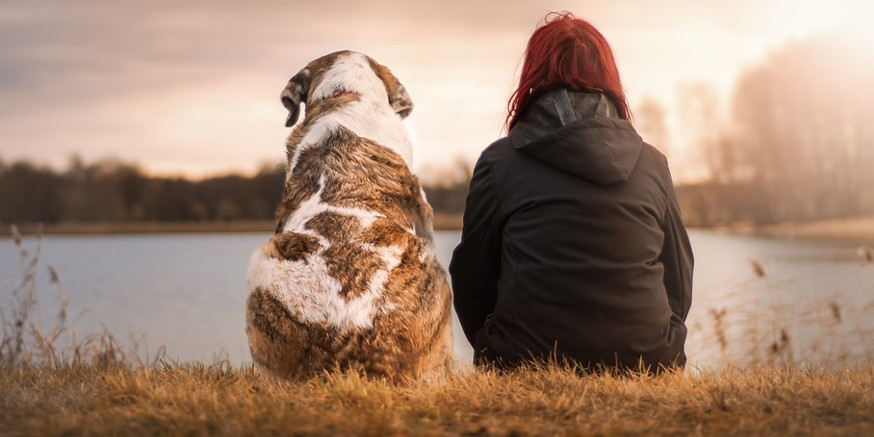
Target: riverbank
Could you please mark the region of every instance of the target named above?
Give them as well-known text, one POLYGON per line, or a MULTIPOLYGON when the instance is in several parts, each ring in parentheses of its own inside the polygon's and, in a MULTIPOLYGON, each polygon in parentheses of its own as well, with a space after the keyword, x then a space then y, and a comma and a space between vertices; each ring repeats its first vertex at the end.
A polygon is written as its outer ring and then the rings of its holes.
MULTIPOLYGON (((39 233, 46 235, 91 235, 114 234, 144 234, 201 233, 248 232, 273 232, 276 223, 271 220, 255 220, 251 221, 216 221, 194 222, 115 222, 81 223, 72 222, 43 224, 35 223, 16 224, 21 233, 25 235, 33 235, 39 233)), ((0 226, 0 235, 9 235, 10 226, 0 226)))
POLYGON ((853 218, 836 219, 802 223, 789 222, 772 225, 757 226, 750 224, 740 224, 710 228, 712 230, 719 230, 725 232, 774 238, 797 239, 814 239, 853 242, 861 244, 874 244, 874 217, 857 217, 853 218))
MULTIPOLYGON (((96 235, 101 234, 200 233, 249 232, 274 232, 275 222, 271 220, 251 220, 244 221, 170 222, 121 222, 99 223, 63 223, 47 224, 27 223, 18 225, 20 232, 26 235, 36 234, 40 229, 43 234, 96 235)), ((744 223, 723 226, 703 227, 698 229, 746 235, 752 235, 773 238, 800 239, 823 239, 856 242, 862 244, 874 244, 874 217, 861 217, 802 223, 787 223, 759 226, 744 223)), ((462 214, 458 214, 436 214, 433 222, 435 230, 462 230, 462 214)), ((0 236, 9 235, 9 224, 0 224, 0 236)))
POLYGON ((774 369, 652 376, 581 376, 557 367, 503 374, 469 371, 426 382, 395 385, 348 373, 322 376, 304 383, 271 383, 251 371, 196 363, 187 365, 169 364, 155 370, 84 366, 14 370, 0 367, 0 430, 9 435, 334 435, 659 435, 872 435, 874 427, 874 366, 836 371, 774 369))
MULTIPOLYGON (((89 235, 112 234, 166 234, 181 233, 190 234, 194 233, 259 232, 272 233, 276 225, 273 220, 242 220, 238 221, 169 222, 114 222, 92 223, 77 223, 73 222, 44 224, 34 223, 16 224, 20 232, 25 235, 33 235, 40 232, 45 235, 89 235)), ((461 214, 436 214, 433 221, 435 230, 461 230, 461 214)), ((8 236, 10 232, 10 225, 3 222, 0 226, 0 236, 8 236)))

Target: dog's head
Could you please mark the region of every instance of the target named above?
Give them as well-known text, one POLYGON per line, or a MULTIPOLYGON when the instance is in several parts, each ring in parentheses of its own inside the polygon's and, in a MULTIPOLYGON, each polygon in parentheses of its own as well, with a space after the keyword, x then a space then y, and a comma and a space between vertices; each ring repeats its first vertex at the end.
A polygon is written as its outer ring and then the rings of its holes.
POLYGON ((389 69, 363 54, 351 51, 338 51, 314 60, 292 77, 280 95, 283 105, 290 111, 285 125, 290 128, 298 121, 301 103, 312 103, 338 94, 355 93, 364 98, 386 101, 400 118, 405 118, 412 112, 413 104, 405 88, 392 73, 389 69))

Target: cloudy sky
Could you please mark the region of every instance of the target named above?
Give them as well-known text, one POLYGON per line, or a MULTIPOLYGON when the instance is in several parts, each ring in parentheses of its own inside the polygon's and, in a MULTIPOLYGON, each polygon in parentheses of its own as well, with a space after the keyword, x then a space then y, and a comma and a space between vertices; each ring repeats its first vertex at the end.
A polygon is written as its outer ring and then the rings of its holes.
MULTIPOLYGON (((688 83, 708 83, 727 101, 737 74, 766 58, 768 53, 792 39, 849 27, 861 27, 874 11, 863 0, 734 0, 492 1, 446 0, 427 2, 377 0, 205 1, 156 0, 145 2, 41 0, 11 0, 0 3, 0 159, 6 162, 23 159, 62 168, 75 153, 88 162, 108 157, 137 163, 148 172, 196 177, 231 171, 252 172, 263 164, 283 160, 286 115, 277 98, 287 79, 313 58, 342 48, 362 51, 390 68, 407 87, 416 106, 407 123, 414 137, 416 170, 426 174, 459 160, 473 161, 482 148, 501 135, 506 105, 527 38, 548 10, 569 10, 597 26, 612 44, 633 110, 645 98, 657 99, 671 114, 670 130, 682 132, 682 122, 676 116, 677 90, 688 83)), ((694 165, 681 144, 671 145, 673 168, 681 175, 694 165)))

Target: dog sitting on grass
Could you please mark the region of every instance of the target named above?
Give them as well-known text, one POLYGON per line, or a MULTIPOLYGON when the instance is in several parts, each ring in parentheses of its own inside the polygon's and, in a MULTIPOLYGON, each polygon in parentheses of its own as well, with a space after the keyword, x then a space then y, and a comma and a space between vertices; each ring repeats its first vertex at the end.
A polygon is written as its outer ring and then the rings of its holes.
POLYGON ((410 114, 413 105, 403 85, 386 68, 360 52, 340 51, 316 59, 291 78, 280 97, 289 112, 286 127, 295 126, 302 102, 305 106, 305 119, 295 127, 287 142, 288 164, 284 196, 276 211, 277 225, 275 236, 253 253, 248 271, 247 332, 253 361, 260 372, 285 379, 302 379, 324 370, 354 369, 391 379, 416 378, 446 369, 452 361, 451 296, 445 273, 438 262, 432 234, 433 213, 416 178, 411 171, 412 146, 402 120, 410 114))

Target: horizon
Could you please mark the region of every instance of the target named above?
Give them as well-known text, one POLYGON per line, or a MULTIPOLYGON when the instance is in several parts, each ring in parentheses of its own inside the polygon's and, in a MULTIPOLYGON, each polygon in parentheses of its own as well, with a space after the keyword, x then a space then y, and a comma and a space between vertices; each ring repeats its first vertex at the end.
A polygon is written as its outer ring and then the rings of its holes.
POLYGON ((0 159, 7 163, 23 160, 60 170, 76 155, 88 164, 107 159, 138 165, 147 176, 179 176, 194 180, 229 174, 252 175, 265 164, 282 163, 288 130, 282 126, 286 114, 277 97, 286 80, 313 58, 345 47, 364 52, 391 69, 409 91, 416 107, 407 122, 414 145, 414 171, 423 176, 449 170, 459 162, 471 165, 483 148, 501 136, 507 98, 511 93, 528 37, 549 10, 568 10, 598 27, 612 46, 633 114, 653 102, 666 113, 666 137, 657 146, 667 153, 678 182, 700 179, 704 160, 684 124, 681 94, 701 86, 714 95, 718 113, 727 113, 738 75, 766 61, 772 52, 793 42, 824 34, 855 32, 870 44, 874 39, 862 22, 874 8, 860 1, 806 2, 744 0, 729 5, 672 0, 653 9, 649 3, 638 0, 613 4, 590 1, 531 3, 525 2, 492 3, 443 2, 432 8, 376 0, 351 6, 330 1, 312 5, 267 1, 248 7, 222 1, 205 10, 192 3, 159 2, 147 5, 125 5, 104 1, 82 5, 20 3, 0 6, 3 66, 0 70, 0 92, 6 97, 0 111, 0 159))

